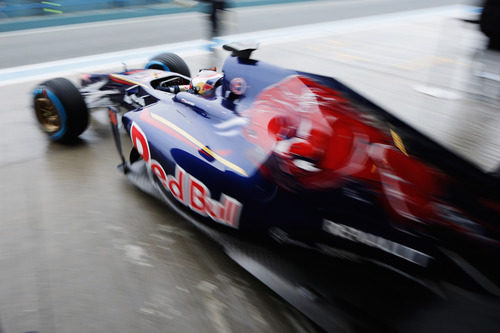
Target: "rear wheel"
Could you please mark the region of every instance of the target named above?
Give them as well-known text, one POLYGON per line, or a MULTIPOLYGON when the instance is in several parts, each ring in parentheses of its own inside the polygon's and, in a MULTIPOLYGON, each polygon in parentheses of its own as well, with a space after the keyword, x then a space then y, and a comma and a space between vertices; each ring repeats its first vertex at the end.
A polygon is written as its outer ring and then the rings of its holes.
POLYGON ((41 84, 34 90, 33 97, 33 106, 36 117, 43 131, 47 133, 50 139, 57 142, 69 142, 75 139, 87 128, 89 120, 89 113, 84 100, 78 89, 68 80, 64 78, 55 78, 47 81, 41 84))
POLYGON ((145 69, 157 69, 162 70, 169 71, 181 74, 185 76, 190 77, 190 71, 186 63, 181 57, 176 54, 172 53, 162 53, 155 56, 146 64, 145 69))

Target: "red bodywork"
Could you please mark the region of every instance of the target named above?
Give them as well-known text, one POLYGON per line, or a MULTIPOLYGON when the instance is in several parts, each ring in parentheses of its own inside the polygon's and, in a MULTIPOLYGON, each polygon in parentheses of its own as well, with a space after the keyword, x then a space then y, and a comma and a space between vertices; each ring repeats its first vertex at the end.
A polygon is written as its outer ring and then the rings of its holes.
POLYGON ((277 158, 279 171, 264 166, 262 171, 284 187, 294 191, 292 183, 298 183, 303 190, 325 190, 339 187, 349 179, 359 180, 368 185, 377 194, 381 202, 396 220, 410 220, 417 222, 441 221, 435 210, 435 204, 443 194, 447 177, 432 167, 409 155, 399 135, 390 128, 390 124, 382 124, 359 110, 336 90, 322 85, 307 77, 294 75, 262 91, 248 110, 244 113, 250 120, 243 132, 246 138, 277 158), (293 178, 294 182, 284 182, 282 177, 275 177, 277 173, 286 174, 293 178))

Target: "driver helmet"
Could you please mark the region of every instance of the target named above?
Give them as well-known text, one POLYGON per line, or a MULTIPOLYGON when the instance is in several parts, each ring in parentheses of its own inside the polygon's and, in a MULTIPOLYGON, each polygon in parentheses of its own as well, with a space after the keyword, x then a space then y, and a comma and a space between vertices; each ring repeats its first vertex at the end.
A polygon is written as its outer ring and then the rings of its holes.
POLYGON ((210 69, 204 69, 200 70, 196 76, 192 78, 191 84, 193 89, 200 95, 208 97, 213 96, 215 89, 218 84, 219 80, 223 77, 223 74, 215 71, 215 67, 210 69))

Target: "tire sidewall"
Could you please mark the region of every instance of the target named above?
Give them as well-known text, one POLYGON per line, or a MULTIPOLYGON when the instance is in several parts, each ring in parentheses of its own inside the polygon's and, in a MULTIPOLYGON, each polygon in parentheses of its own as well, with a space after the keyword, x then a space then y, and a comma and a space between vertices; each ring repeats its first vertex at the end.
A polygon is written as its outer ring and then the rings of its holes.
POLYGON ((47 131, 40 123, 40 119, 37 118, 42 129, 46 133, 52 141, 61 142, 72 142, 87 128, 89 121, 89 113, 84 99, 77 87, 70 81, 64 78, 56 78, 44 82, 34 89, 33 96, 34 109, 36 113, 35 104, 36 99, 41 97, 48 98, 55 108, 60 118, 61 128, 53 133, 47 131))
POLYGON ((62 103, 55 93, 49 88, 45 86, 40 87, 36 88, 33 94, 35 99, 42 96, 48 98, 54 105, 61 119, 61 128, 57 132, 53 133, 47 132, 40 124, 40 128, 49 135, 49 138, 54 141, 62 140, 67 131, 68 119, 66 111, 62 103))
POLYGON ((186 63, 181 57, 174 53, 161 53, 152 58, 145 66, 146 69, 161 67, 162 70, 178 73, 187 77, 191 77, 189 68, 186 63))

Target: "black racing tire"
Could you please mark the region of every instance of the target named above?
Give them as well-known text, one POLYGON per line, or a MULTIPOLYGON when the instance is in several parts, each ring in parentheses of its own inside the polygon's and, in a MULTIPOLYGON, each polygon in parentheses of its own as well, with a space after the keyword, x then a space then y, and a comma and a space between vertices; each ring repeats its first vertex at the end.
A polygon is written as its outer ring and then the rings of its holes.
POLYGON ((189 68, 186 63, 181 57, 176 54, 172 53, 161 53, 152 58, 145 66, 146 69, 156 69, 174 72, 189 77, 191 77, 189 68))
POLYGON ((74 141, 88 126, 89 120, 89 113, 83 97, 76 86, 70 81, 64 78, 55 78, 42 83, 35 88, 33 95, 33 107, 36 118, 42 129, 49 137, 52 141, 65 143, 74 141))

